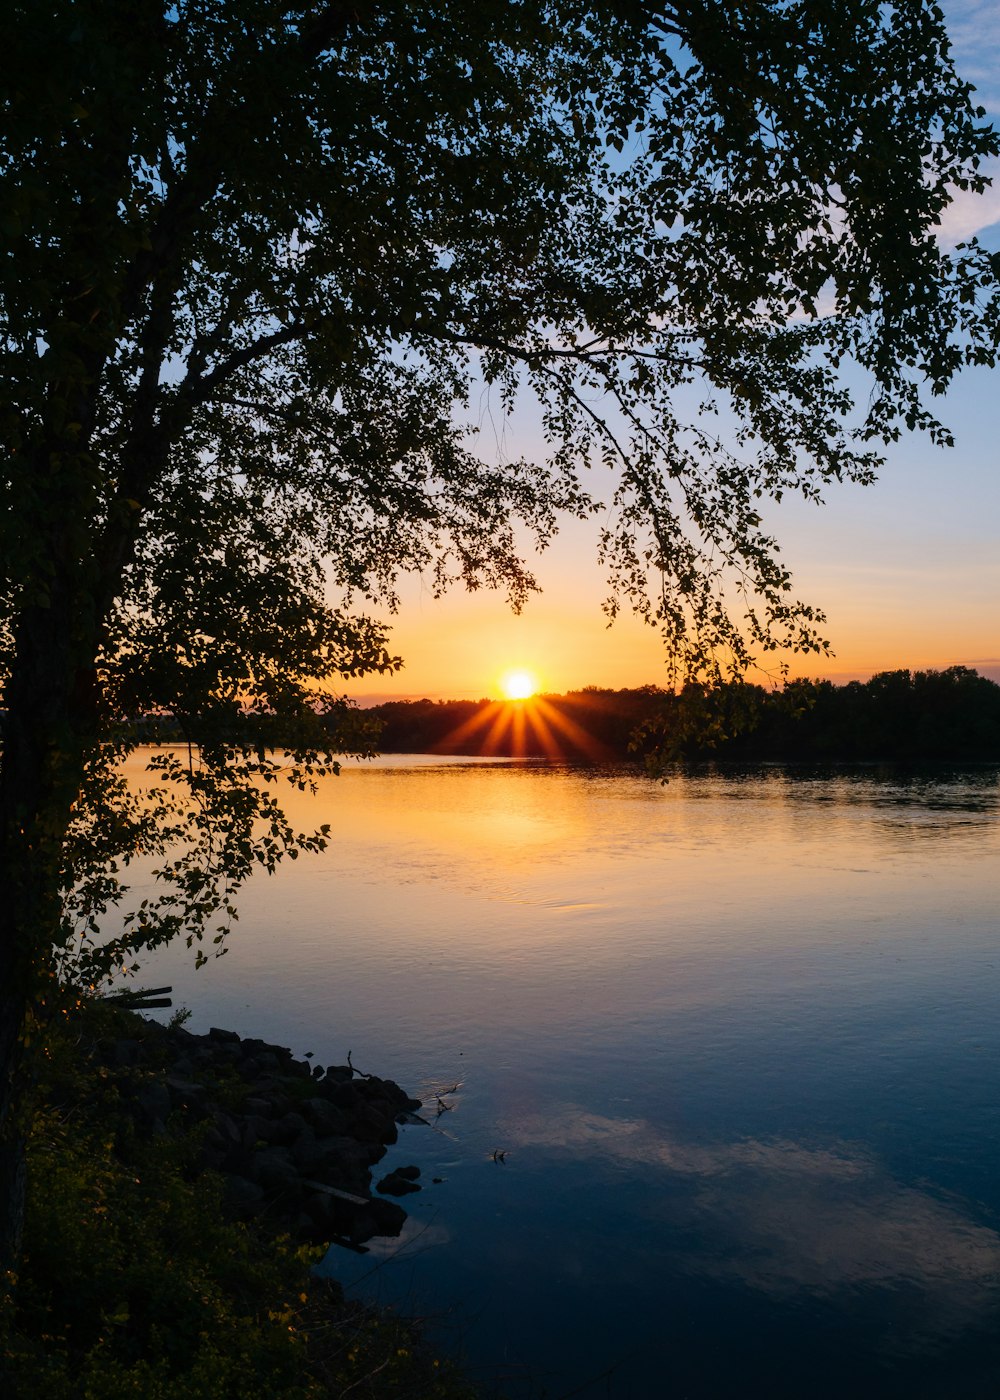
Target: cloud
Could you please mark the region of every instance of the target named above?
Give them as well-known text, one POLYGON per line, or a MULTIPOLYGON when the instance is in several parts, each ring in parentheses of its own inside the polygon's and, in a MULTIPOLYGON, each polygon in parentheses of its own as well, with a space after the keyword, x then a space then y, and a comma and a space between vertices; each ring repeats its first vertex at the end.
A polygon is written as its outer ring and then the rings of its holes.
POLYGON ((1000 105, 1000 9, 994 0, 946 0, 946 21, 953 48, 957 72, 976 87, 978 100, 994 117, 1000 105))
POLYGON ((531 1115, 509 1125, 508 1132, 520 1148, 533 1146, 656 1168, 689 1182, 688 1193, 663 1192, 663 1209, 682 1236, 696 1230, 700 1248, 685 1255, 674 1252, 675 1263, 692 1273, 739 1281, 760 1292, 782 1297, 801 1292, 832 1299, 860 1288, 908 1286, 909 1305, 907 1345, 922 1336, 955 1334, 997 1308, 996 1286, 1000 1268, 1000 1234, 972 1219, 961 1204, 896 1181, 872 1154, 855 1144, 844 1143, 815 1147, 789 1140, 747 1140, 703 1146, 674 1139, 645 1120, 606 1117, 565 1105, 557 1114, 531 1115))
POLYGON ((968 191, 955 191, 953 200, 942 213, 938 227, 938 237, 940 242, 949 247, 969 239, 1000 221, 1000 162, 992 161, 984 168, 995 183, 980 196, 968 191))

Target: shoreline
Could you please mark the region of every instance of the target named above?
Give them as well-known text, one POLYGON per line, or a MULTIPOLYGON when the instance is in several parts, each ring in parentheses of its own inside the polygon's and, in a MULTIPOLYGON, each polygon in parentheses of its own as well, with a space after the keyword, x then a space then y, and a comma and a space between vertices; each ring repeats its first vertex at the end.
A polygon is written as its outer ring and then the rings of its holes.
POLYGON ((28 1141, 27 1209, 21 1271, 0 1277, 0 1392, 46 1400, 116 1400, 125 1395, 242 1400, 249 1395, 325 1400, 349 1393, 358 1400, 396 1400, 405 1393, 435 1400, 474 1400, 478 1392, 452 1360, 427 1341, 415 1319, 350 1297, 336 1280, 315 1269, 333 1243, 363 1254, 368 1239, 399 1234, 407 1214, 393 1198, 420 1190, 418 1167, 398 1166, 377 1180, 377 1165, 419 1103, 393 1082, 347 1066, 312 1066, 281 1045, 215 1028, 202 1035, 147 1019, 139 1010, 100 999, 75 998, 49 1009, 49 1035, 40 1062, 28 1141))
POLYGON ((103 1039, 96 1047, 96 1062, 117 1077, 120 1095, 140 1137, 164 1136, 171 1115, 182 1133, 193 1130, 200 1138, 196 1170, 216 1171, 224 1180, 223 1202, 229 1218, 280 1230, 302 1244, 341 1245, 357 1252, 374 1236, 398 1237, 407 1217, 403 1208, 385 1196, 402 1196, 418 1190, 419 1167, 400 1166, 373 1185, 374 1168, 398 1137, 397 1123, 409 1121, 422 1104, 393 1081, 359 1071, 352 1065, 315 1066, 295 1058, 288 1048, 219 1028, 198 1034, 130 1012, 136 1019, 134 1034, 103 1039))

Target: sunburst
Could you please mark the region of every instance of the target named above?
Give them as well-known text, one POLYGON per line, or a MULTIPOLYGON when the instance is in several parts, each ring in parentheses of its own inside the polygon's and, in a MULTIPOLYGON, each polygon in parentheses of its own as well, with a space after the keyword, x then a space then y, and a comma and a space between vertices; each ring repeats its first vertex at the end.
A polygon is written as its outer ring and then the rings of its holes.
POLYGON ((535 676, 529 671, 522 669, 515 669, 505 673, 501 679, 501 688, 506 699, 512 701, 527 700, 537 692, 538 686, 535 676))
POLYGON ((435 752, 492 755, 544 757, 556 760, 566 758, 601 761, 613 758, 614 754, 604 741, 591 734, 586 727, 586 712, 590 704, 588 696, 546 698, 538 693, 538 678, 530 672, 519 670, 505 673, 499 682, 505 698, 482 703, 433 747, 435 752), (571 707, 581 716, 582 724, 569 712, 571 707))

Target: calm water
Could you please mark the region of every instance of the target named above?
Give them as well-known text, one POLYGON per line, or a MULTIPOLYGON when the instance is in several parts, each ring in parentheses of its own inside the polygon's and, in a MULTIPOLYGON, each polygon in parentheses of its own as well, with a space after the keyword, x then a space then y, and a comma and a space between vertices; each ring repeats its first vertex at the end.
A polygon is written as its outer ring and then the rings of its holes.
POLYGON ((994 1397, 1000 1389, 1000 933, 996 903, 1000 824, 1000 773, 759 770, 677 777, 664 787, 626 770, 389 757, 346 770, 297 816, 334 825, 331 849, 252 885, 227 958, 196 975, 180 952, 161 957, 144 980, 170 980, 198 1030, 217 1023, 338 1061, 394 1077, 427 1101, 431 1126, 405 1128, 386 1165, 420 1164, 425 1188, 407 1201, 412 1224, 401 1242, 360 1257, 337 1250, 328 1267, 366 1294, 428 1316, 483 1383, 513 1397, 881 1397, 994 1397))

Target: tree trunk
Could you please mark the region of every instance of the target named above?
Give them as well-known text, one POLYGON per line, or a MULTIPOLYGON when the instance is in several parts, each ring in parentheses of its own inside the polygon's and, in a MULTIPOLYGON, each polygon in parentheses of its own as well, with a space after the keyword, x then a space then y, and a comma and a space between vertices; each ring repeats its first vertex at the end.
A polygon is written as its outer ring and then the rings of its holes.
POLYGON ((61 894, 65 838, 80 785, 86 742, 83 729, 93 712, 92 668, 79 660, 95 650, 81 623, 79 603, 70 607, 73 590, 52 586, 47 607, 29 606, 21 613, 15 633, 15 662, 7 690, 0 781, 0 1269, 17 1269, 23 1224, 25 1176, 24 1147, 30 1101, 31 1054, 25 1054, 24 1035, 29 1017, 44 1015, 44 1001, 54 993, 53 952, 61 937, 61 894))
POLYGON ((16 1273, 21 1253, 25 1200, 25 1136, 18 1115, 18 1088, 21 1068, 20 1043, 21 1020, 16 998, 7 995, 6 969, 0 967, 0 1054, 1 1077, 0 1082, 0 1295, 7 1271, 16 1273))

